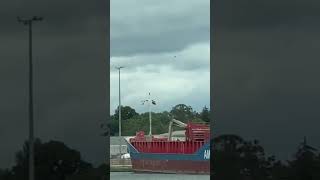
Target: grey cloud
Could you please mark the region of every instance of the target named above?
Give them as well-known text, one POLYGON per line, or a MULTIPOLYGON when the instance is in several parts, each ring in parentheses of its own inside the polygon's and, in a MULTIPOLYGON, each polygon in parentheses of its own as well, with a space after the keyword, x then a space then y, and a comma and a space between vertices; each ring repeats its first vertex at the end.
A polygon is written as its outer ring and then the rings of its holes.
POLYGON ((152 54, 142 54, 134 56, 126 57, 125 56, 121 57, 115 57, 111 58, 111 67, 110 71, 112 72, 117 71, 115 67, 120 66, 125 66, 124 72, 128 72, 141 71, 142 69, 146 72, 159 72, 163 68, 172 68, 173 71, 208 71, 209 67, 209 63, 210 47, 209 43, 202 43, 200 44, 193 44, 180 51, 162 53, 152 54))
POLYGON ((156 35, 149 37, 142 36, 123 38, 111 38, 111 46, 112 56, 130 56, 142 53, 148 53, 150 54, 155 53, 172 52, 182 50, 191 44, 201 42, 205 42, 209 40, 209 28, 202 28, 200 29, 195 29, 191 31, 189 29, 185 30, 181 30, 173 32, 165 32, 160 35, 156 35))
MULTIPOLYGON (((157 53, 177 51, 181 50, 193 43, 205 42, 209 40, 209 10, 208 1, 193 1, 191 5, 180 0, 175 0, 170 3, 162 1, 155 3, 147 3, 147 1, 135 1, 136 3, 131 4, 130 8, 124 8, 118 7, 117 9, 111 17, 111 56, 130 56, 142 53, 157 53)), ((115 2, 111 4, 111 9, 118 6, 115 2)))

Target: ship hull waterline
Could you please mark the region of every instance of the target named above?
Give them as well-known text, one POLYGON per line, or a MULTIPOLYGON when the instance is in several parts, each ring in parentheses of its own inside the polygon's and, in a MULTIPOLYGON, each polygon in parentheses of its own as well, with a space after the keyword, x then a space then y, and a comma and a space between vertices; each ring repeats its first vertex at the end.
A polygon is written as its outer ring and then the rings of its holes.
POLYGON ((132 163, 133 171, 140 173, 165 173, 184 174, 210 174, 210 163, 205 161, 197 161, 177 160, 164 160, 144 159, 142 160, 132 160, 132 163))

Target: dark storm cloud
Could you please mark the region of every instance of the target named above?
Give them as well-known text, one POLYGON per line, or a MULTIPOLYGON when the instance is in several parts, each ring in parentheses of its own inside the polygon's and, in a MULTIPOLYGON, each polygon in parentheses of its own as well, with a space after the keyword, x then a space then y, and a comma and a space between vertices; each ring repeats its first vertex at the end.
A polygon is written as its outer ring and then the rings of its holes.
POLYGON ((64 1, 60 0, 54 1, 30 0, 29 1, 15 0, 12 1, 1 1, 0 4, 1 10, 2 8, 0 19, 2 23, 2 27, 0 31, 12 32, 12 31, 16 32, 21 29, 17 22, 15 21, 17 16, 28 17, 35 15, 42 16, 46 19, 41 23, 45 23, 46 30, 54 30, 56 35, 62 28, 64 35, 66 30, 74 30, 73 33, 78 33, 80 29, 72 29, 69 27, 75 26, 75 28, 83 27, 88 23, 88 19, 95 18, 104 18, 105 7, 101 7, 101 3, 97 2, 93 2, 89 1, 81 2, 74 0, 64 1))
POLYGON ((0 142, 6 146, 1 146, 0 167, 10 167, 14 161, 14 153, 20 149, 28 134, 27 102, 28 88, 27 80, 28 66, 28 54, 27 27, 17 22, 16 17, 39 15, 44 17, 44 21, 35 23, 33 28, 34 46, 34 75, 35 123, 36 135, 45 141, 54 139, 62 141, 81 152, 85 159, 96 164, 105 161, 107 148, 106 143, 106 138, 101 137, 100 123, 106 120, 108 114, 107 109, 107 91, 106 87, 108 71, 105 46, 107 28, 105 23, 107 11, 106 3, 96 1, 85 2, 73 1, 35 1, 0 1, 0 18, 1 22, 0 35, 0 79, 1 83, 0 96, 0 142))
POLYGON ((215 133, 235 133, 248 138, 256 138, 262 141, 268 152, 279 156, 283 159, 290 158, 298 144, 303 140, 303 136, 307 136, 312 146, 320 147, 318 140, 320 136, 316 127, 319 127, 319 115, 317 108, 320 102, 320 85, 318 81, 320 64, 318 47, 320 43, 319 33, 320 27, 318 21, 320 13, 315 9, 320 7, 320 2, 316 1, 230 1, 220 1, 214 4, 214 46, 213 50, 214 76, 214 85, 215 133))
POLYGON ((319 2, 316 0, 298 0, 294 1, 288 0, 280 0, 282 1, 271 0, 267 1, 263 0, 244 0, 240 1, 230 0, 223 1, 217 1, 212 4, 216 7, 214 14, 215 14, 214 27, 219 29, 224 27, 231 28, 236 28, 235 31, 242 29, 253 28, 271 28, 280 25, 293 25, 298 23, 301 21, 306 21, 307 19, 311 19, 310 23, 316 23, 316 18, 320 16, 319 6, 319 2))

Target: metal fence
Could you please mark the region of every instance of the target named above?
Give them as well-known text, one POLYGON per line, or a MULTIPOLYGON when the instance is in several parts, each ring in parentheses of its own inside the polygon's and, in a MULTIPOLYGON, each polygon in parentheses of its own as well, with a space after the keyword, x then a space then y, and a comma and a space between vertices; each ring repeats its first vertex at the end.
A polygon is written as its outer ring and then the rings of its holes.
POLYGON ((117 156, 121 154, 124 154, 128 153, 127 146, 128 145, 121 145, 121 149, 120 151, 120 146, 118 145, 110 145, 110 157, 117 156))
POLYGON ((124 166, 131 166, 131 159, 110 159, 110 165, 113 166, 121 166, 119 165, 124 166))

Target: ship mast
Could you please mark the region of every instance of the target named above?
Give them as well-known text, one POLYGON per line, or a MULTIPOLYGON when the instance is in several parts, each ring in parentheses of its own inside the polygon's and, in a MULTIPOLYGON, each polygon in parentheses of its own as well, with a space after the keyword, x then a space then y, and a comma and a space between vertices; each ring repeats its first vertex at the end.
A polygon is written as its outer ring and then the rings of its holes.
POLYGON ((149 91, 148 107, 149 105, 148 109, 149 107, 149 134, 151 137, 152 133, 152 127, 151 112, 151 96, 149 91))
POLYGON ((151 98, 151 94, 149 91, 149 94, 148 99, 142 101, 142 105, 144 105, 146 101, 147 102, 148 102, 149 120, 149 134, 151 137, 152 133, 152 118, 151 109, 151 105, 156 105, 156 104, 155 100, 152 100, 151 98))

